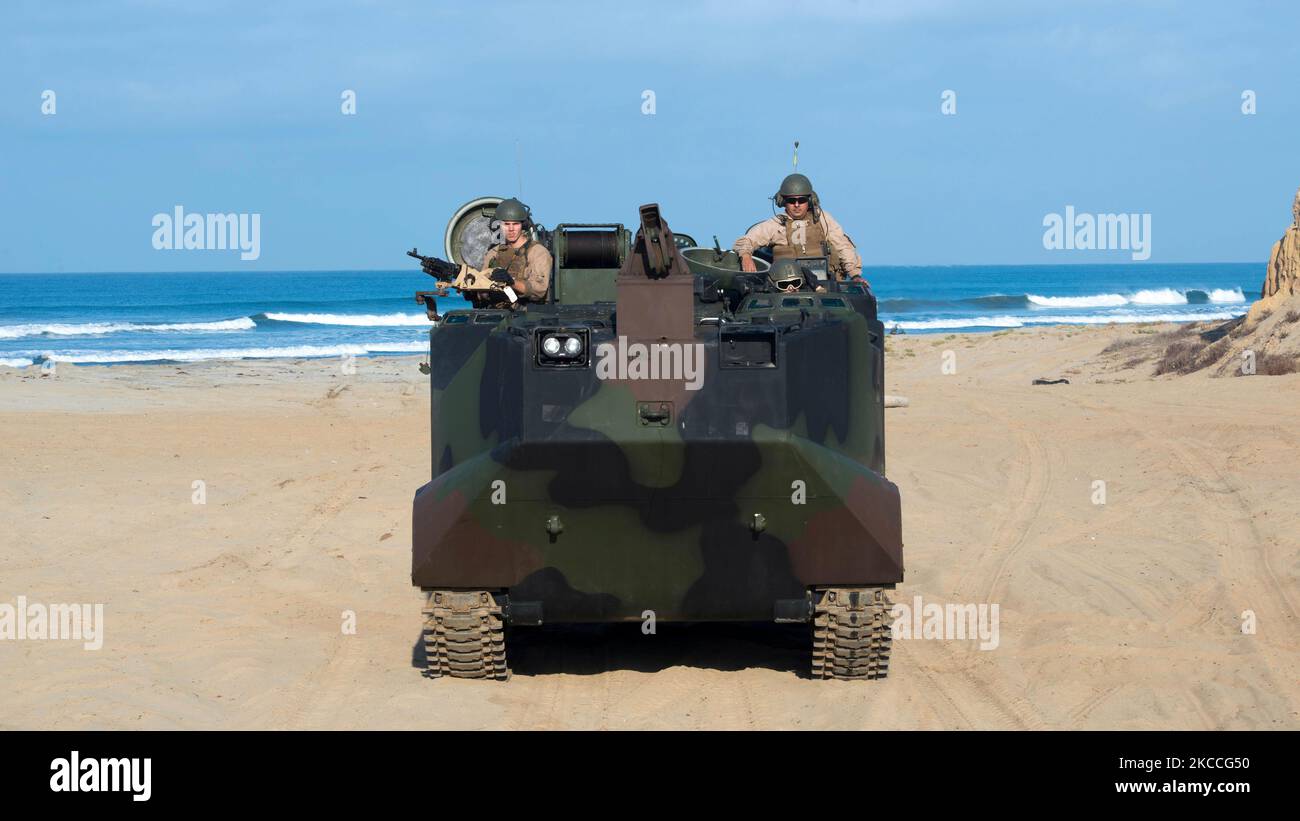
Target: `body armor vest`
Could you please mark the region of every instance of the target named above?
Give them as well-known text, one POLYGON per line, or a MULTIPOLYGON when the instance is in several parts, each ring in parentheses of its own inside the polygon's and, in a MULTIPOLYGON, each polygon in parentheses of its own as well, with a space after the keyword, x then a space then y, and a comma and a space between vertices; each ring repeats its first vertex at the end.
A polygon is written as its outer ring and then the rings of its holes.
POLYGON ((504 244, 496 246, 492 268, 505 268, 514 279, 524 279, 528 262, 527 257, 532 242, 529 238, 523 245, 517 248, 504 244))
POLYGON ((792 225, 793 221, 787 216, 779 216, 786 231, 786 243, 782 245, 773 245, 773 261, 786 258, 821 256, 828 257, 828 267, 833 276, 838 278, 840 268, 838 254, 826 239, 825 232, 820 221, 812 219, 811 215, 803 220, 804 224, 804 245, 796 245, 791 241, 792 225))

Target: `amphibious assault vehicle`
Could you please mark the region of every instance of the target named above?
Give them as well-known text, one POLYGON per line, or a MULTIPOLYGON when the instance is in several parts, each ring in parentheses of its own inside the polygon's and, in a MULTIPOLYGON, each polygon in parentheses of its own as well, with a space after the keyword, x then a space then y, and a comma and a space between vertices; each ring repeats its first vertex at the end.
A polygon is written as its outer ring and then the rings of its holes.
MULTIPOLYGON (((565 224, 532 230, 554 258, 548 302, 518 303, 466 291, 472 305, 438 313, 438 291, 417 294, 436 323, 430 332, 428 365, 432 402, 432 480, 416 492, 413 511, 412 582, 428 595, 423 624, 428 676, 507 679, 510 631, 547 623, 769 621, 808 624, 812 678, 883 678, 890 656, 889 591, 903 578, 899 491, 885 476, 883 328, 868 286, 826 276, 824 258, 799 260, 807 281, 801 290, 779 290, 765 272, 744 273, 735 254, 672 232, 654 205, 641 207, 637 224, 565 224)), ((496 198, 479 198, 458 211, 447 228, 445 254, 463 275, 492 244, 496 198)))

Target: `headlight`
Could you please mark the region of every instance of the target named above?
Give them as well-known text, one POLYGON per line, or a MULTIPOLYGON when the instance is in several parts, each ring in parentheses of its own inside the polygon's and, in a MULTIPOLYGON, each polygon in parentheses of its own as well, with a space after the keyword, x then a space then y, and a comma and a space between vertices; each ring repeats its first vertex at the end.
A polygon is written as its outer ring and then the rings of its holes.
POLYGON ((586 367, 589 363, 588 356, 590 330, 586 328, 540 328, 535 331, 536 364, 543 367, 558 368, 586 367))

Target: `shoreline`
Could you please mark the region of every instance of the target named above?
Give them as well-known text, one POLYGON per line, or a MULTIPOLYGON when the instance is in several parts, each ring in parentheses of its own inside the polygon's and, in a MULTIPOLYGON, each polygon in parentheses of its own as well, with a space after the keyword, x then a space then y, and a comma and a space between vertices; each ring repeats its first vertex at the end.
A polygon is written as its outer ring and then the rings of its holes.
MULTIPOLYGON (((1009 327, 990 326, 978 329, 962 328, 933 328, 904 330, 894 333, 892 324, 884 323, 886 340, 904 337, 965 336, 979 337, 1004 334, 1012 332, 1033 333, 1037 332, 1073 334, 1085 331, 1103 332, 1121 332, 1125 329, 1132 329, 1136 332, 1150 332, 1150 329, 1170 330, 1198 322, 1225 322, 1247 314, 1245 309, 1227 318, 1201 319, 1178 321, 1149 320, 1096 323, 1030 323, 1009 327)), ((7 372, 23 372, 34 367, 38 372, 45 361, 52 362, 57 366, 98 367, 194 367, 206 363, 240 364, 255 362, 271 362, 275 363, 340 361, 351 355, 357 360, 415 358, 426 357, 428 352, 413 351, 370 351, 365 353, 227 358, 132 360, 97 362, 78 362, 55 357, 50 359, 38 358, 25 365, 8 365, 0 357, 0 374, 7 372)), ((427 340, 420 343, 427 348, 427 340)))

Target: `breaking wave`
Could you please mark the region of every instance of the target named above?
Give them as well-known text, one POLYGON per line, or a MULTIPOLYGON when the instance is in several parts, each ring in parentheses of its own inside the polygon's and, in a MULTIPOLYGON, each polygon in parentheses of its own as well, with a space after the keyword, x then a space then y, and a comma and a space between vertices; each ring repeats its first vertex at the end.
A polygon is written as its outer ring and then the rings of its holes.
POLYGON ((1028 304, 1033 306, 1063 308, 1116 307, 1132 304, 1156 306, 1198 304, 1235 304, 1248 301, 1241 289, 1212 289, 1208 291, 1197 289, 1180 290, 1169 288, 1140 290, 1130 295, 1114 293, 1080 296, 1053 297, 1030 294, 1026 296, 1028 304))
POLYGON ((1105 294, 1089 296, 1055 297, 1030 294, 1026 298, 1030 305, 1062 308, 1113 307, 1122 306, 1129 303, 1129 299, 1120 294, 1105 294))
POLYGON ((1146 305, 1175 305, 1188 304, 1188 298, 1185 293, 1169 288, 1160 289, 1142 290, 1133 295, 1130 301, 1135 304, 1146 305))
POLYGON ((1209 302, 1217 304, 1228 304, 1243 303, 1248 300, 1240 288, 1235 289, 1214 289, 1209 292, 1209 302))
POLYGON ((120 333, 157 332, 214 332, 255 330, 259 320, 292 323, 364 327, 428 327, 432 324, 426 315, 401 313, 383 314, 275 313, 261 313, 253 316, 226 320, 199 322, 149 323, 127 322, 59 323, 27 324, 0 326, 0 339, 14 339, 35 336, 97 336, 120 333))
POLYGON ((883 320, 887 329, 897 326, 905 330, 933 330, 975 328, 1017 328, 1030 325, 1073 324, 1094 325, 1116 323, 1147 323, 1209 321, 1231 319, 1244 314, 1245 310, 1193 313, 1128 313, 1120 314, 1017 316, 994 316, 932 319, 928 320, 883 320))
POLYGON ((372 326, 384 327, 417 326, 429 327, 432 323, 424 314, 393 313, 384 315, 364 314, 355 315, 320 313, 266 313, 256 315, 255 319, 263 319, 281 322, 367 327, 372 326))
POLYGON ((0 339, 10 339, 31 336, 65 336, 98 335, 127 332, 179 332, 198 331, 202 332, 251 330, 256 327, 255 321, 247 316, 236 319, 206 322, 162 323, 155 324, 122 322, 82 323, 71 324, 59 323, 0 326, 0 339))
POLYGON ((306 358, 383 353, 421 352, 427 350, 428 344, 422 341, 382 342, 315 346, 311 345, 280 347, 217 349, 116 350, 72 353, 44 352, 36 356, 42 360, 73 363, 188 362, 221 359, 306 358))
POLYGON ((1239 286, 1233 289, 1193 289, 1180 290, 1172 288, 1144 289, 1129 293, 1104 293, 1069 296, 1040 295, 1031 293, 1018 295, 996 294, 958 299, 883 298, 879 302, 880 310, 891 313, 954 310, 1015 311, 1048 308, 1065 309, 1114 308, 1128 305, 1155 306, 1197 304, 1239 304, 1249 301, 1239 286))

